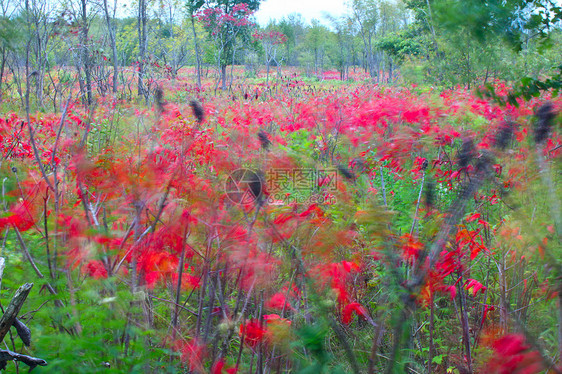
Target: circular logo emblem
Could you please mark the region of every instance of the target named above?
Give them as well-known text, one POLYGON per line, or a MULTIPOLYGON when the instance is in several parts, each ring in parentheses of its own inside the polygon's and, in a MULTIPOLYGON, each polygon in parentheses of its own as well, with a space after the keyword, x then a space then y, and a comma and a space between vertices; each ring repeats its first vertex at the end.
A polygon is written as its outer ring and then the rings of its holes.
POLYGON ((236 204, 241 204, 243 205, 253 203, 262 197, 263 185, 263 180, 257 173, 251 170, 242 168, 236 170, 231 173, 226 180, 224 188, 226 194, 229 199, 236 204))

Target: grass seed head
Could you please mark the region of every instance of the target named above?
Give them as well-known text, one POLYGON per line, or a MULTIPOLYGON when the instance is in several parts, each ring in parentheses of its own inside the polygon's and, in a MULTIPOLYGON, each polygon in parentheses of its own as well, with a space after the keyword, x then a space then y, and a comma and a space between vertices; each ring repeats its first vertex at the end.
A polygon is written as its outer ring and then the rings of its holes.
POLYGON ((515 123, 510 121, 504 121, 500 126, 495 136, 495 146, 500 150, 504 150, 510 143, 512 139, 515 126, 515 123))
POLYGON ((434 207, 435 199, 435 184, 433 181, 429 181, 426 185, 425 192, 425 204, 428 210, 430 210, 434 207))
POLYGON ((261 145, 262 149, 267 150, 268 150, 272 143, 271 142, 269 139, 269 135, 266 131, 262 130, 261 129, 258 133, 258 139, 261 145))
POLYGON ((548 137, 550 132, 550 128, 552 124, 552 121, 556 115, 552 103, 546 102, 537 109, 535 113, 537 120, 534 133, 535 137, 535 142, 538 144, 542 144, 548 137))
POLYGON ((157 87, 154 94, 155 102, 157 107, 160 112, 164 111, 164 105, 165 103, 164 98, 164 94, 161 86, 157 87))
POLYGON ((339 172, 348 180, 354 180, 355 178, 354 174, 347 168, 341 164, 337 166, 339 172))
POLYGON ((198 123, 200 124, 204 121, 205 117, 203 106, 202 107, 201 103, 196 100, 190 100, 190 105, 192 109, 193 114, 196 118, 198 123))
POLYGON ((466 138, 465 138, 462 145, 458 155, 458 163, 460 168, 464 168, 468 166, 474 156, 474 147, 472 139, 466 138))

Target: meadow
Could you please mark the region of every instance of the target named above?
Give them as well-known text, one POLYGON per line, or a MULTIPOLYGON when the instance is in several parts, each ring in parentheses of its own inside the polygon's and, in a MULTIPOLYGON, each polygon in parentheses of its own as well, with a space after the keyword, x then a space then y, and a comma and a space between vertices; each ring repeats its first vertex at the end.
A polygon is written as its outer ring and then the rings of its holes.
MULTIPOLYGON (((16 86, 5 88, 0 106, 0 175, 2 180, 1 255, 5 260, 0 297, 4 306, 23 282, 35 284, 18 317, 31 331, 31 344, 24 346, 13 329, 5 340, 8 349, 48 361, 33 373, 533 373, 562 371, 562 304, 560 159, 562 151, 559 114, 562 100, 548 91, 527 100, 520 98, 502 103, 462 87, 447 89, 398 83, 372 84, 360 68, 349 72, 352 82, 342 82, 335 70, 313 78, 294 68, 274 69, 266 84, 262 73, 248 78, 236 67, 228 90, 220 90, 212 73, 204 78, 201 89, 194 82, 194 69, 182 69, 177 76, 146 82, 151 94, 146 101, 135 94, 133 74, 114 95, 93 83, 94 104, 84 105, 77 82, 60 92, 61 69, 40 103, 27 112, 16 86)), ((498 79, 492 83, 498 98, 508 98, 511 87, 498 79)), ((26 364, 7 362, 9 372, 27 370, 26 364)))

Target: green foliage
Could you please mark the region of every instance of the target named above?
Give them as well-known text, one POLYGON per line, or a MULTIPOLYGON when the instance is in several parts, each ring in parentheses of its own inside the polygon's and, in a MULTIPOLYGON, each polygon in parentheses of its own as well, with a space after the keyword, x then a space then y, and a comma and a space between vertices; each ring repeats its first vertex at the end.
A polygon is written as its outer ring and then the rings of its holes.
POLYGON ((543 80, 530 77, 522 77, 520 83, 515 84, 515 85, 507 95, 498 95, 493 85, 487 85, 478 92, 483 96, 490 98, 501 105, 505 105, 508 103, 514 106, 519 106, 518 97, 528 101, 535 97, 539 97, 542 92, 549 91, 551 92, 553 97, 557 97, 562 86, 562 64, 558 68, 558 72, 543 80))
MULTIPOLYGON (((409 0, 406 5, 415 12, 417 36, 404 36, 413 41, 418 40, 424 34, 428 43, 422 43, 424 52, 414 61, 406 63, 405 77, 418 83, 433 84, 440 82, 451 87, 458 84, 470 87, 484 83, 496 78, 519 81, 522 76, 530 76, 536 79, 542 74, 547 73, 558 64, 557 58, 560 54, 559 31, 555 26, 560 20, 560 8, 548 0, 542 1, 519 0, 482 2, 476 1, 437 0, 429 2, 418 0, 409 0)), ((391 43, 386 43, 382 46, 395 53, 398 49, 396 40, 391 43)))
POLYGON ((417 57, 421 55, 427 47, 427 39, 418 35, 415 28, 411 27, 410 28, 396 32, 391 33, 379 39, 375 43, 376 47, 386 52, 395 59, 396 63, 402 63, 409 57, 417 57))
MULTIPOLYGON (((129 318, 133 314, 142 314, 141 306, 144 294, 134 295, 116 278, 110 278, 103 281, 104 289, 99 289, 97 280, 86 277, 68 268, 74 289, 66 288, 67 280, 61 279, 53 285, 59 290, 56 296, 48 295, 39 281, 33 289, 25 304, 25 311, 29 311, 27 324, 32 327, 33 356, 42 357, 49 357, 48 366, 35 368, 36 373, 54 373, 69 372, 92 373, 145 373, 150 370, 165 373, 177 372, 177 359, 172 364, 167 358, 178 356, 160 345, 161 332, 151 331, 129 318), (55 306, 58 299, 65 306, 59 307, 55 306)), ((3 297, 11 297, 12 292, 23 282, 29 281, 30 266, 19 254, 7 248, 2 254, 7 260, 2 293, 3 297)), ((30 246, 40 247, 41 237, 24 234, 24 239, 30 246)), ((10 239, 3 241, 7 244, 14 243, 14 237, 10 235, 10 239)))
POLYGON ((0 16, 0 48, 4 49, 11 50, 15 49, 20 44, 24 37, 24 30, 21 18, 16 18, 14 19, 3 16, 0 16))
POLYGON ((548 38, 551 26, 560 20, 560 7, 556 6, 549 0, 496 0, 484 2, 476 0, 453 1, 447 0, 438 0, 433 3, 436 19, 443 27, 453 33, 457 32, 458 28, 464 28, 468 33, 479 41, 484 41, 490 37, 500 36, 509 41, 516 50, 522 50, 525 34, 530 31, 539 33, 541 37, 548 38))

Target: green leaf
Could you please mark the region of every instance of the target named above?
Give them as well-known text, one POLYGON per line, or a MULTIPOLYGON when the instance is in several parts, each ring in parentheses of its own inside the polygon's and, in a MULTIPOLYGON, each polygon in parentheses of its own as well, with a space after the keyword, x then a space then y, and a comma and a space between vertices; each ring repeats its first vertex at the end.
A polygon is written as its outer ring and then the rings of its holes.
POLYGON ((434 364, 441 365, 443 361, 443 355, 439 355, 434 357, 433 356, 432 363, 434 364))

